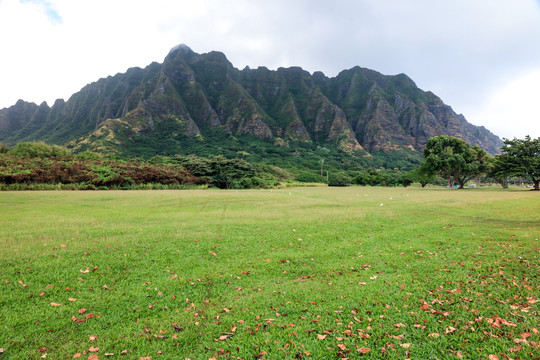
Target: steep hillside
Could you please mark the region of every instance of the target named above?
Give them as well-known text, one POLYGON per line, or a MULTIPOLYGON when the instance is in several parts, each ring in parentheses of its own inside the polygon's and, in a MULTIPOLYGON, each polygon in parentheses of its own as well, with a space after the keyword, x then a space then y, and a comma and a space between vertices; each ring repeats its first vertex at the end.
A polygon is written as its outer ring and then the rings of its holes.
POLYGON ((57 100, 52 107, 19 101, 12 107, 0 110, 0 141, 10 144, 23 141, 40 140, 50 143, 67 144, 76 151, 93 150, 111 154, 144 155, 194 152, 201 146, 218 148, 229 142, 245 137, 277 147, 333 146, 350 155, 367 156, 371 153, 399 151, 421 152, 430 137, 440 135, 457 136, 494 154, 502 144, 500 139, 484 128, 471 125, 434 94, 422 91, 407 75, 386 76, 372 70, 355 67, 330 78, 319 72, 311 74, 297 67, 272 70, 264 68, 237 70, 220 51, 199 55, 184 45, 179 45, 171 50, 162 64, 153 63, 143 69, 135 68, 88 85, 65 101, 57 100))

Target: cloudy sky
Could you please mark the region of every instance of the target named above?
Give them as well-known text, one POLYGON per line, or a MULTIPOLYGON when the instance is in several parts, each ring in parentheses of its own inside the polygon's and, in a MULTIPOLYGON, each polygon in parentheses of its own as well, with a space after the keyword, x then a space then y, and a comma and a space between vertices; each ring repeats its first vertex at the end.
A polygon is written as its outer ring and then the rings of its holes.
POLYGON ((435 93, 475 125, 482 125, 501 137, 540 137, 540 117, 538 109, 540 94, 540 0, 211 0, 0 0, 0 108, 11 106, 19 99, 40 103, 46 100, 50 105, 58 98, 67 98, 86 84, 135 66, 143 67, 154 61, 161 62, 173 46, 183 42, 199 53, 215 50, 222 51, 236 68, 265 66, 269 68, 300 66, 311 72, 320 70, 330 77, 357 64, 390 75, 405 73, 421 88, 435 93))

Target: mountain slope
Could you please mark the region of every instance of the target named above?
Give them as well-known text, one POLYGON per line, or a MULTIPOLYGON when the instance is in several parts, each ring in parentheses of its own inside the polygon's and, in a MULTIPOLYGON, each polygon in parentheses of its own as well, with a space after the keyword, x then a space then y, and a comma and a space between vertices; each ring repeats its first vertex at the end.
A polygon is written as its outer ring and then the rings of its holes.
POLYGON ((477 144, 491 153, 496 153, 502 144, 500 139, 484 128, 471 125, 434 94, 420 90, 407 75, 385 76, 375 71, 358 67, 343 71, 335 77, 330 78, 319 72, 311 74, 297 67, 272 71, 265 68, 237 70, 220 51, 198 55, 184 44, 172 49, 162 64, 153 63, 143 69, 133 68, 124 73, 102 79, 86 86, 67 101, 59 100, 51 107, 44 103, 40 105, 20 101, 12 107, 0 110, 0 141, 10 144, 22 141, 41 140, 51 143, 68 144, 77 151, 90 149, 112 154, 146 155, 168 153, 185 153, 202 143, 211 146, 245 136, 283 146, 290 146, 295 143, 331 145, 349 154, 364 154, 398 150, 421 151, 430 137, 440 135, 457 136, 472 144, 477 144))

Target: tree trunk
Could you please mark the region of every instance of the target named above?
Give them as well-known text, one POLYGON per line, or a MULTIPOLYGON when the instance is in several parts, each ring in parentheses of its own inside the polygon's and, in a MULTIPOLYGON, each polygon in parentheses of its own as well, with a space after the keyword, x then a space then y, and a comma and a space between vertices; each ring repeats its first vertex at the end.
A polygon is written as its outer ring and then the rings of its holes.
POLYGON ((534 190, 540 191, 540 179, 533 179, 534 185, 534 190))

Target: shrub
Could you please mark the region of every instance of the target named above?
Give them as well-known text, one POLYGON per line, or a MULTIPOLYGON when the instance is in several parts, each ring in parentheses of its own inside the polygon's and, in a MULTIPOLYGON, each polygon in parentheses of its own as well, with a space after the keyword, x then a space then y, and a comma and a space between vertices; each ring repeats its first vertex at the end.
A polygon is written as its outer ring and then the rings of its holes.
POLYGON ((337 186, 339 187, 346 186, 350 185, 352 181, 350 177, 342 174, 333 174, 329 176, 328 186, 337 186))
POLYGON ((56 145, 48 145, 42 142, 24 142, 16 145, 8 151, 9 154, 22 157, 37 157, 41 158, 54 157, 66 157, 71 155, 70 150, 64 147, 56 145))
POLYGON ((308 172, 302 172, 296 176, 296 180, 299 182, 310 183, 328 183, 327 179, 324 177, 317 174, 312 173, 308 172))

